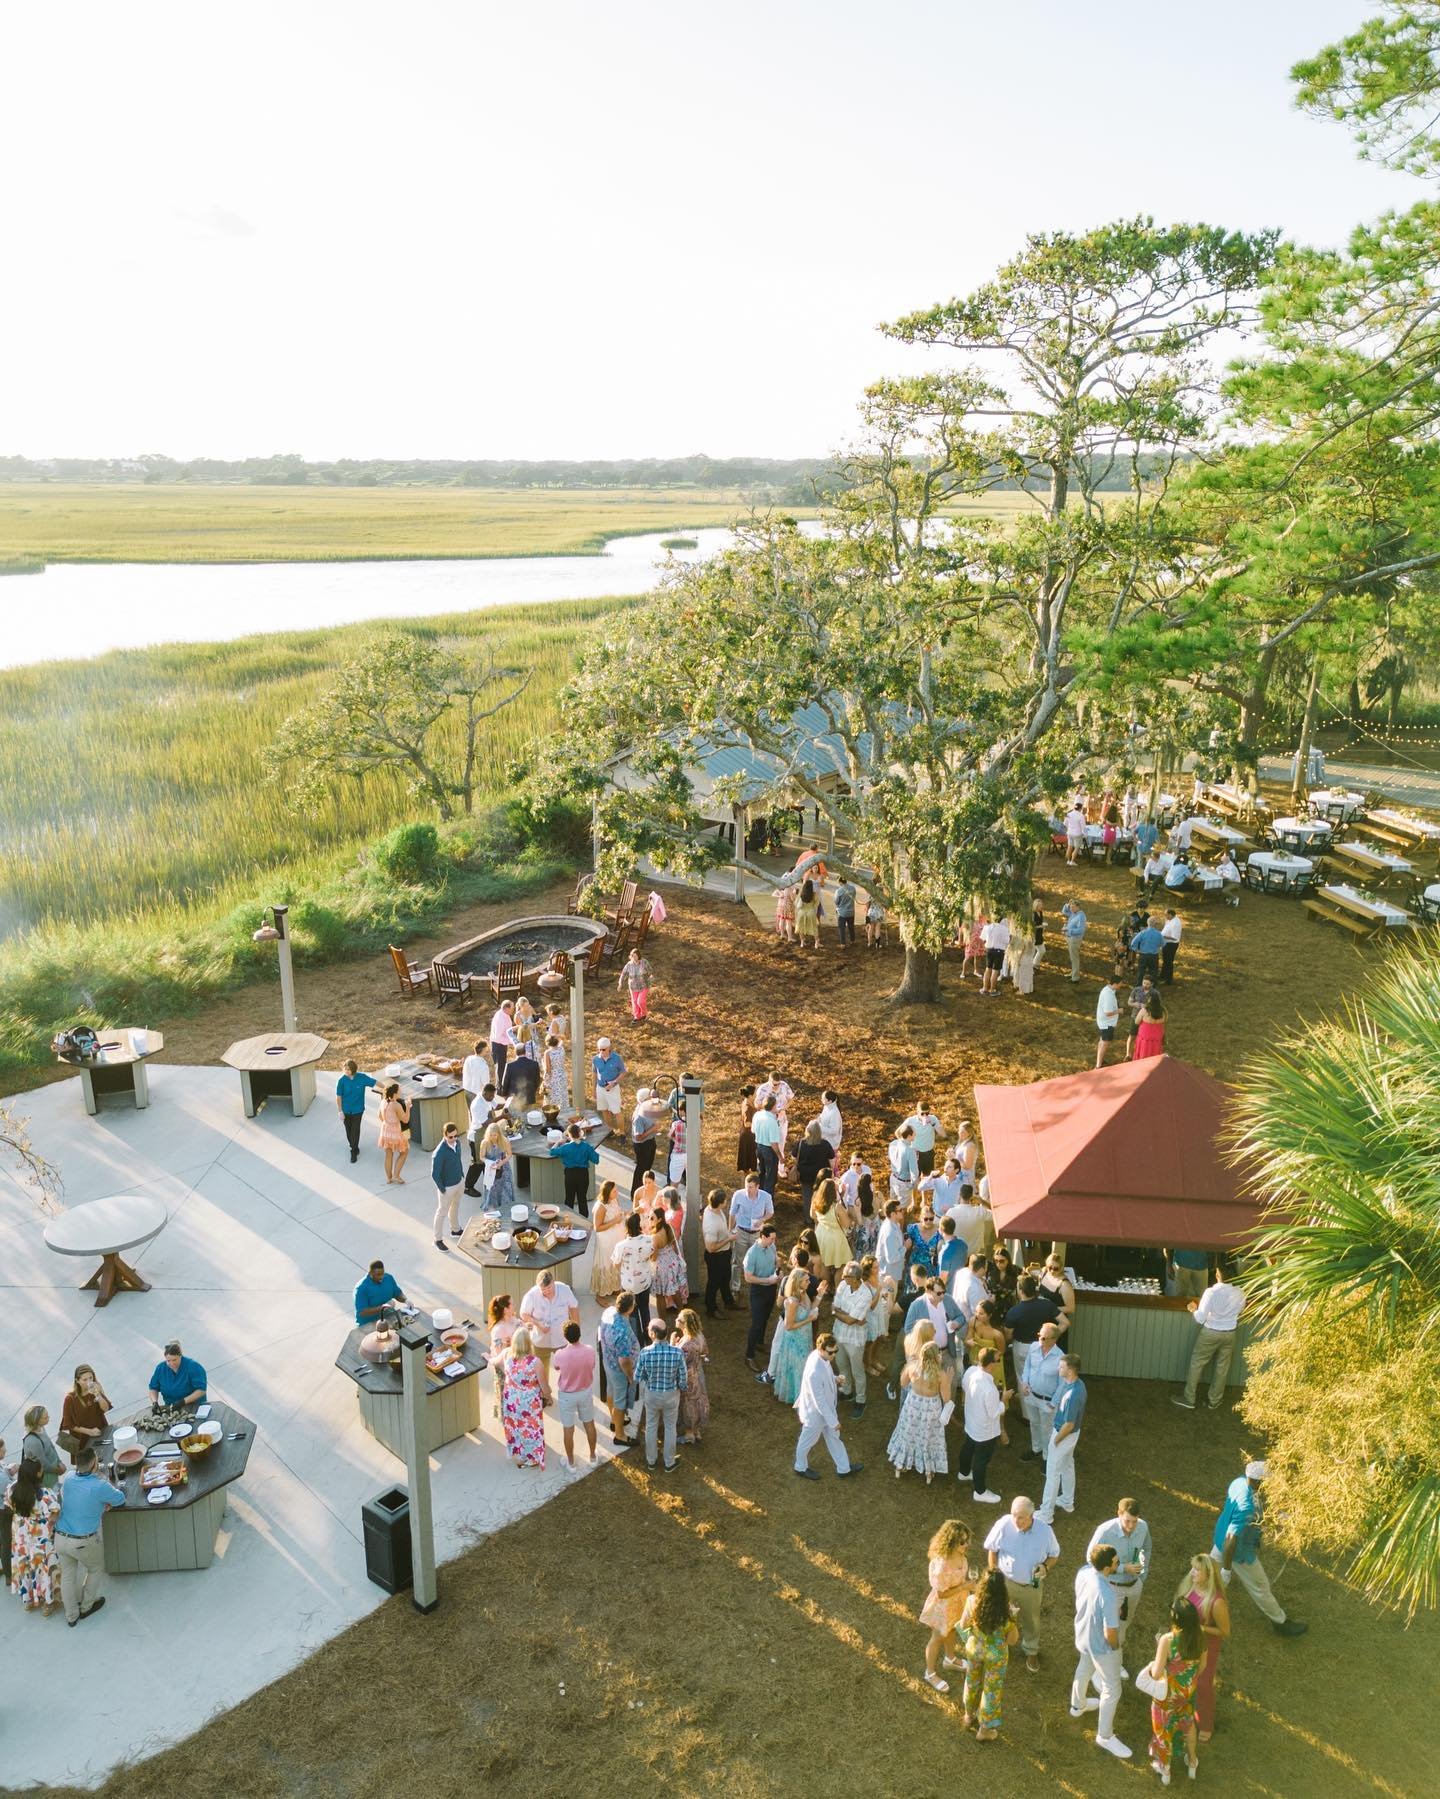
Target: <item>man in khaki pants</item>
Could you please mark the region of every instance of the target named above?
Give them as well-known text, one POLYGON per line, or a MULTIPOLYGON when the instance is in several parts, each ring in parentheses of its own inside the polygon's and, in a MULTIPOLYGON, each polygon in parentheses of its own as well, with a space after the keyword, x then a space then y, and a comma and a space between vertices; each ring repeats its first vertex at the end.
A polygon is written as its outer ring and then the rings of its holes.
POLYGON ((1192 1352, 1183 1396, 1172 1396, 1172 1402, 1184 1409, 1195 1410, 1198 1387, 1207 1366, 1211 1369, 1208 1402, 1210 1409, 1218 1409, 1222 1403, 1237 1338, 1238 1324, 1246 1303, 1246 1297, 1242 1289, 1226 1281, 1222 1272, 1197 1301, 1192 1301, 1188 1307, 1200 1328, 1192 1352))
POLYGON ((103 1607, 104 1561, 100 1527, 105 1509, 125 1503, 126 1494, 96 1473, 96 1454, 89 1446, 77 1452, 74 1471, 63 1477, 60 1490, 61 1503, 53 1537, 60 1569, 63 1601, 68 1625, 73 1627, 103 1607))
POLYGON ((1012 1502, 1008 1513, 994 1524, 985 1539, 989 1567, 1003 1572, 1008 1597, 1016 1609, 1027 1670, 1033 1673, 1039 1671, 1042 1582, 1059 1557, 1060 1547, 1052 1529, 1036 1517, 1032 1500, 1018 1495, 1012 1502))

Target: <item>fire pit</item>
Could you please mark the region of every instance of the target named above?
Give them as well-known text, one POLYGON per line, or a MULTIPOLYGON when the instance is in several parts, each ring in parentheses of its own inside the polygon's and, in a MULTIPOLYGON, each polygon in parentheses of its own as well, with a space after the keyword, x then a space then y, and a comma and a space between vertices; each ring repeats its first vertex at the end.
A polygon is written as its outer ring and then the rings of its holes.
POLYGON ((605 925, 594 920, 559 915, 521 918, 445 949, 433 958, 462 972, 483 978, 494 973, 502 961, 522 961, 525 978, 531 981, 543 971, 554 953, 563 952, 573 956, 583 954, 595 939, 605 934, 605 925))

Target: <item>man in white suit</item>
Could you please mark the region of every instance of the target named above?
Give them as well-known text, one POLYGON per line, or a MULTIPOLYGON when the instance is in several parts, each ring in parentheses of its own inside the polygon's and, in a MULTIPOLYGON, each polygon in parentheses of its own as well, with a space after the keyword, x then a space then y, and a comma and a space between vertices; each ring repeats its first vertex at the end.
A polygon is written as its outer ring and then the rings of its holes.
POLYGON ((840 1436, 837 1404, 838 1384, 833 1365, 838 1345, 832 1334, 821 1334, 806 1362, 795 1407, 801 1426, 795 1457, 795 1472, 798 1477, 816 1481, 821 1477, 808 1466, 809 1454, 822 1436, 840 1477, 860 1473, 863 1463, 851 1463, 840 1436))

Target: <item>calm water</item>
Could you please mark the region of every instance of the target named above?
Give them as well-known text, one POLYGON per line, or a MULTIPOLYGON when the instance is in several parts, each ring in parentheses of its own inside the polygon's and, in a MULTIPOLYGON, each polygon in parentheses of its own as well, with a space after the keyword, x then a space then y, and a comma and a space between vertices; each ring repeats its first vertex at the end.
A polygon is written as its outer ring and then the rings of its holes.
POLYGON ((277 630, 315 628, 375 618, 419 616, 503 605, 632 594, 652 590, 667 559, 693 563, 730 542, 728 530, 708 528, 611 539, 603 555, 437 561, 207 565, 107 564, 52 564, 43 574, 0 578, 0 667, 95 655, 111 649, 177 641, 217 641, 277 630), (660 539, 678 534, 697 539, 695 551, 662 552, 660 539))

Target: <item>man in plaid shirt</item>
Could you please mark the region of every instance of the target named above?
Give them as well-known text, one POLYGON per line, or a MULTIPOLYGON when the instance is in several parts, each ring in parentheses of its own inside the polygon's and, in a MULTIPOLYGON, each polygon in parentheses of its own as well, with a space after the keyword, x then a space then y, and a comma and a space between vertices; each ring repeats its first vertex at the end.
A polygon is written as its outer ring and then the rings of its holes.
POLYGON ((636 1359, 634 1373, 645 1417, 645 1447, 647 1464, 652 1469, 656 1466, 658 1426, 663 1419, 665 1468, 667 1472, 677 1467, 676 1444, 679 1396, 688 1387, 688 1373, 683 1353, 667 1340, 668 1326, 662 1318, 651 1320, 649 1328, 650 1342, 636 1359))

